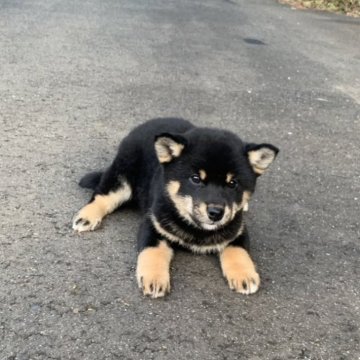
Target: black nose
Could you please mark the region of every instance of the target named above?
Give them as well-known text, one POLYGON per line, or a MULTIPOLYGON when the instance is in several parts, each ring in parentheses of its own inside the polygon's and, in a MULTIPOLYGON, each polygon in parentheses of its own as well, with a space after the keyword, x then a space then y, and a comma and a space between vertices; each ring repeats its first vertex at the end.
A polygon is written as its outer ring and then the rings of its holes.
POLYGON ((207 211, 209 219, 213 221, 217 221, 221 220, 224 214, 224 208, 220 206, 208 205, 207 207, 207 211))

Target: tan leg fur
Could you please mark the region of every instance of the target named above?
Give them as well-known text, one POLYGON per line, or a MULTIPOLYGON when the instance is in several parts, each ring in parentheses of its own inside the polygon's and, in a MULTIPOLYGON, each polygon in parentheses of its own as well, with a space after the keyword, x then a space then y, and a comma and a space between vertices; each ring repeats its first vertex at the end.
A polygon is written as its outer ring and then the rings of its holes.
POLYGON ((119 206, 131 198, 131 189, 129 185, 125 183, 121 188, 116 191, 111 192, 107 195, 96 195, 93 201, 82 208, 77 215, 73 218, 73 229, 78 232, 89 231, 95 230, 100 224, 103 218, 108 214, 112 212, 119 206))
POLYGON ((170 291, 170 263, 173 256, 173 250, 167 245, 166 241, 161 241, 157 247, 150 247, 146 248, 138 255, 136 275, 139 287, 142 288, 144 295, 148 295, 153 298, 162 297, 168 292, 170 291))
POLYGON ((230 288, 235 291, 244 294, 250 294, 254 293, 258 290, 260 283, 260 278, 257 272, 254 264, 247 251, 243 248, 232 246, 227 246, 220 255, 221 266, 224 276, 227 280, 230 288))

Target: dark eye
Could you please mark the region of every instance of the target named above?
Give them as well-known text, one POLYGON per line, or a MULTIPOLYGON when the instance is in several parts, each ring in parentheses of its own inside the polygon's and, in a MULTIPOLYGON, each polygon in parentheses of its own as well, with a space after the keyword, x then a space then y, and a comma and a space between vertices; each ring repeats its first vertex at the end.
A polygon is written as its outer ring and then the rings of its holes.
POLYGON ((193 174, 193 176, 192 174, 190 178, 191 182, 193 182, 195 184, 199 184, 201 183, 201 179, 199 175, 197 174, 193 174))
POLYGON ((231 181, 227 183, 228 187, 232 188, 236 188, 238 184, 239 183, 235 180, 231 180, 231 181))

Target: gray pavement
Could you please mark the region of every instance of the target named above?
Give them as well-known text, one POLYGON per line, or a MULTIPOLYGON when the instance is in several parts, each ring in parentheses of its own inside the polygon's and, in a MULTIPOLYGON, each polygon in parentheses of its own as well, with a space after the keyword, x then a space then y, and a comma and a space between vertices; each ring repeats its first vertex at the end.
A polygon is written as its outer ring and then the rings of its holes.
POLYGON ((268 0, 216 0, 139 1, 0 0, 0 247, 0 360, 59 359, 235 359, 264 360, 269 359, 360 360, 359 212, 360 192, 359 140, 360 136, 360 20, 318 12, 300 12, 268 0), (135 281, 135 239, 139 216, 133 209, 119 211, 106 219, 102 228, 93 233, 77 235, 71 231, 71 217, 88 199, 91 194, 77 187, 77 182, 86 171, 105 167, 114 156, 118 142, 134 126, 149 118, 159 116, 183 116, 201 125, 218 126, 233 130, 246 140, 272 142, 282 150, 270 172, 261 178, 247 218, 252 239, 252 252, 263 280, 259 293, 248 297, 232 293, 223 280, 216 257, 178 253, 172 267, 173 292, 166 299, 152 300, 141 296, 135 281))

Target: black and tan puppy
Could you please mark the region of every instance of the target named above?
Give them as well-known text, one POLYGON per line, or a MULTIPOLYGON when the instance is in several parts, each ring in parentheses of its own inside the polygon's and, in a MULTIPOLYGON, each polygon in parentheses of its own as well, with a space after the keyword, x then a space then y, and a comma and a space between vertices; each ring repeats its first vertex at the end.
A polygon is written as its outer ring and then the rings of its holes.
POLYGON ((231 289, 244 294, 251 294, 258 290, 260 279, 254 264, 247 251, 249 241, 242 213, 246 208, 251 195, 254 191, 257 177, 265 172, 276 156, 278 149, 270 144, 252 144, 244 143, 233 133, 217 129, 196 127, 186 120, 174 118, 164 118, 151 120, 137 127, 121 142, 118 153, 112 164, 106 171, 88 174, 80 181, 80 185, 94 190, 93 196, 88 204, 80 210, 73 220, 73 229, 79 232, 97 229, 104 217, 126 202, 133 201, 139 206, 144 215, 138 234, 137 280, 145 295, 156 297, 164 296, 170 289, 170 263, 173 256, 172 244, 177 244, 199 253, 215 252, 219 254, 222 271, 231 289))

